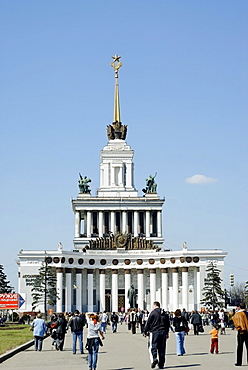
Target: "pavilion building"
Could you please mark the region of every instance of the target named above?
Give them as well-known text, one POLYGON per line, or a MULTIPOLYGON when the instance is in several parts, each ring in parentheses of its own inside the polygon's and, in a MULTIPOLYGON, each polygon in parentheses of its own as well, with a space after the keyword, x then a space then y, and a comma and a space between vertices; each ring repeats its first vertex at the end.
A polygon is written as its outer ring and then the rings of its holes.
POLYGON ((72 200, 72 208, 75 215, 74 251, 65 251, 60 242, 56 251, 20 251, 18 255, 19 274, 18 291, 26 301, 19 311, 31 311, 32 307, 31 289, 39 268, 45 263, 56 268, 58 299, 54 310, 58 312, 78 310, 84 312, 105 310, 118 312, 123 306, 126 311, 129 307, 128 291, 132 284, 136 289, 136 308, 151 310, 152 301, 159 300, 164 309, 171 311, 181 308, 188 310, 200 309, 206 268, 209 263, 214 260, 223 277, 224 271, 224 259, 227 253, 220 250, 190 250, 184 242, 182 249, 177 251, 165 250, 162 229, 162 210, 165 200, 159 197, 154 176, 149 176, 146 181, 146 187, 143 191, 143 195, 139 195, 134 185, 134 167, 133 160, 134 152, 126 142, 127 126, 121 123, 120 114, 118 75, 121 66, 120 57, 115 54, 112 65, 115 74, 114 115, 113 123, 107 126, 108 143, 100 153, 100 185, 95 196, 91 194, 89 183, 91 180, 80 175, 78 197, 72 200))

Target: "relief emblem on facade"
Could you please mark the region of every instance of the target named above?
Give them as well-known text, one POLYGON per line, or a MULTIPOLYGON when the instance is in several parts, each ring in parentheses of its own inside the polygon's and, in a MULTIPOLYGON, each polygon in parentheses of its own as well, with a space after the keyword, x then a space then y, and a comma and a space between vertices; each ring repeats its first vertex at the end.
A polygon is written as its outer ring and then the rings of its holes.
POLYGON ((119 233, 115 234, 111 234, 107 236, 104 236, 100 238, 91 239, 89 242, 89 247, 85 249, 89 249, 93 250, 98 249, 104 250, 122 248, 127 250, 138 249, 154 249, 159 250, 158 246, 154 244, 152 240, 149 240, 144 237, 134 237, 129 233, 119 233))

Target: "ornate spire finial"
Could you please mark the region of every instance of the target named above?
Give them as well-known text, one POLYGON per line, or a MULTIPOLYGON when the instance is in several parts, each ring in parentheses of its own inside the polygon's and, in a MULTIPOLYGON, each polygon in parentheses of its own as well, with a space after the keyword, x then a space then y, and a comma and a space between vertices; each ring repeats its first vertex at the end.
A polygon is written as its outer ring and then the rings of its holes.
POLYGON ((116 53, 115 56, 112 57, 113 61, 111 64, 111 65, 113 68, 115 72, 115 77, 118 78, 118 72, 122 65, 122 61, 121 63, 120 60, 121 56, 118 56, 116 53))
POLYGON ((127 131, 127 127, 126 125, 122 125, 120 117, 120 108, 119 95, 118 74, 120 68, 121 68, 122 64, 120 61, 121 57, 116 54, 112 57, 113 61, 110 66, 113 67, 115 74, 115 84, 114 105, 114 114, 113 121, 112 125, 108 125, 107 128, 107 135, 109 140, 119 139, 124 140, 125 140, 127 131))

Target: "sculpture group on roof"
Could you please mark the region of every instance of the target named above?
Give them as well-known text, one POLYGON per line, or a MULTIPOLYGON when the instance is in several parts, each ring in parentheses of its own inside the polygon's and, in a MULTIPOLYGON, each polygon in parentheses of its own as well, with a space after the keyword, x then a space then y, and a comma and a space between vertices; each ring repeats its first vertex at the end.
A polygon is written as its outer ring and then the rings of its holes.
POLYGON ((91 182, 91 179, 87 178, 87 176, 82 177, 82 176, 79 172, 79 175, 80 179, 78 180, 79 186, 78 184, 79 188, 79 192, 82 193, 86 194, 90 194, 91 191, 89 186, 88 183, 91 182))

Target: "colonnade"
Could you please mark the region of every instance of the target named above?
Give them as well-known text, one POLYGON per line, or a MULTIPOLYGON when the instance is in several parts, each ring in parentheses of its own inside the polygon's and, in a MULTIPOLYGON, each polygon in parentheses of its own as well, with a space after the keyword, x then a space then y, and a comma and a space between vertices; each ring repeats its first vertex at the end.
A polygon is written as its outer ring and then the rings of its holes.
MULTIPOLYGON (((192 309, 199 309, 199 304, 201 295, 200 278, 200 267, 194 267, 194 279, 193 290, 189 292, 189 286, 188 267, 181 267, 182 278, 181 282, 182 284, 179 288, 179 267, 165 268, 158 269, 154 268, 144 269, 140 268, 136 268, 137 280, 137 307, 141 309, 151 309, 151 303, 157 300, 161 302, 161 306, 165 309, 175 310, 181 308, 189 309, 189 293, 195 294, 193 298, 194 306, 192 309), (169 288, 168 279, 168 274, 170 269, 171 271, 171 285, 169 288), (159 269, 161 273, 161 277, 158 284, 157 273, 159 269), (149 286, 147 286, 146 280, 147 272, 149 275, 149 286), (149 291, 149 299, 147 303, 147 291, 149 291)), ((75 269, 76 277, 76 286, 72 286, 72 268, 56 268, 57 276, 57 291, 59 299, 57 299, 57 312, 61 312, 64 310, 69 312, 76 308, 81 312, 84 305, 86 311, 104 311, 106 307, 105 305, 106 299, 106 269, 96 269, 98 272, 98 280, 95 285, 99 287, 98 294, 94 301, 93 269, 75 269), (62 298, 63 288, 64 290, 64 305, 62 298), (74 297, 74 306, 73 303, 73 290, 75 290, 74 297), (86 279, 83 279, 83 270, 85 275, 86 279)), ((118 279, 119 269, 111 269, 111 301, 110 311, 118 311, 118 294, 119 290, 118 279)), ((131 269, 124 269, 125 280, 124 284, 125 298, 125 310, 129 309, 128 290, 131 285, 131 269)))
POLYGON ((148 238, 151 236, 162 237, 162 215, 161 210, 155 210, 139 211, 133 210, 135 211, 85 211, 82 217, 80 211, 75 211, 75 237, 78 238, 82 236, 90 238, 91 236, 103 237, 106 232, 110 231, 115 234, 117 232, 126 233, 131 233, 135 237, 142 234, 148 238), (82 221, 84 221, 84 225, 82 225, 82 221))

